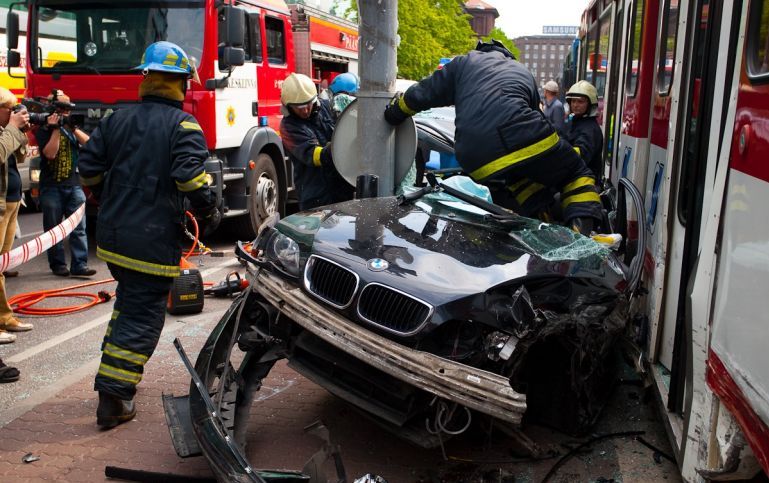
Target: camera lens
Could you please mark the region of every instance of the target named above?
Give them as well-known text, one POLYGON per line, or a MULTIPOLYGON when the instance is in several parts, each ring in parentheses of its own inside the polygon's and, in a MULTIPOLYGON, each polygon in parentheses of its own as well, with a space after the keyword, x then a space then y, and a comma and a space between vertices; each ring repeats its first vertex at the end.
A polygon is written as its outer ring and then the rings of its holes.
POLYGON ((30 113, 29 116, 29 121, 32 125, 33 124, 41 125, 46 123, 47 119, 50 114, 48 113, 30 113))

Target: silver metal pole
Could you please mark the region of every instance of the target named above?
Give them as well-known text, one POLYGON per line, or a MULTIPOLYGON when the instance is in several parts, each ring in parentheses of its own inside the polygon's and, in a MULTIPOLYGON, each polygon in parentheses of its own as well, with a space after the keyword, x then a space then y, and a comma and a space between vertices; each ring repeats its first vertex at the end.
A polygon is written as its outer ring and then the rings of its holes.
POLYGON ((357 128, 360 151, 358 155, 358 173, 376 175, 379 179, 378 190, 379 196, 391 196, 395 192, 394 129, 383 120, 383 112, 395 89, 395 81, 397 65, 397 0, 359 0, 359 68, 361 85, 357 100, 358 106, 357 128))

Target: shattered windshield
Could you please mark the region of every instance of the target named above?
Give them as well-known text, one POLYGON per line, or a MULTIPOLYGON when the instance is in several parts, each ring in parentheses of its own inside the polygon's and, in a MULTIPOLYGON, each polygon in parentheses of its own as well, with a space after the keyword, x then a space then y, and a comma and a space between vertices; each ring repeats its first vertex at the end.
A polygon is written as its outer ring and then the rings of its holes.
POLYGON ((31 59, 34 71, 42 73, 123 73, 130 72, 141 63, 142 56, 147 46, 156 41, 165 40, 175 43, 183 49, 195 64, 199 63, 203 48, 204 1, 152 2, 106 2, 38 5, 33 13, 33 31, 38 33, 31 38, 31 59))

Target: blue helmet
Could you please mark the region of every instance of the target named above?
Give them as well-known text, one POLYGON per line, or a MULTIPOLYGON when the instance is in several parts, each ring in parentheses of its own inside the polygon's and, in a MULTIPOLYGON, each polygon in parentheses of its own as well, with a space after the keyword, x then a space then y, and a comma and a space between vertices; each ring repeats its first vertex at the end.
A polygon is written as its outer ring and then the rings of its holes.
POLYGON ((150 71, 191 76, 195 74, 194 67, 190 63, 188 56, 180 47, 173 43, 165 41, 158 41, 148 46, 142 57, 141 64, 134 69, 145 71, 150 71))
POLYGON ((348 72, 336 76, 328 88, 335 94, 345 93, 348 94, 355 94, 358 89, 358 77, 353 73, 348 72))

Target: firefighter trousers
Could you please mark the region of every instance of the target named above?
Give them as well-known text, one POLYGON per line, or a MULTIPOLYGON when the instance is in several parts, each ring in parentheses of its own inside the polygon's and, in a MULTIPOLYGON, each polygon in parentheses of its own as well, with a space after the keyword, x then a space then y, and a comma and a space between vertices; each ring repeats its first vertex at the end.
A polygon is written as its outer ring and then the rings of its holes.
POLYGON ((600 197, 596 188, 594 175, 575 151, 561 139, 554 147, 541 155, 515 166, 505 173, 504 187, 491 188, 495 203, 511 209, 524 216, 535 217, 548 210, 553 201, 553 193, 559 192, 564 221, 569 222, 576 218, 592 218, 600 222, 602 215, 600 197))
POLYGON ((172 285, 173 278, 145 274, 109 263, 108 268, 118 284, 112 317, 108 325, 102 346, 101 363, 95 379, 94 390, 105 392, 124 400, 132 399, 136 392, 136 386, 142 378, 144 367, 157 346, 164 323, 167 298, 172 285))

